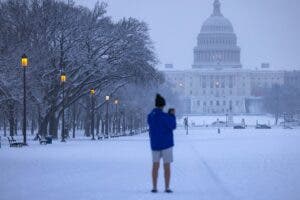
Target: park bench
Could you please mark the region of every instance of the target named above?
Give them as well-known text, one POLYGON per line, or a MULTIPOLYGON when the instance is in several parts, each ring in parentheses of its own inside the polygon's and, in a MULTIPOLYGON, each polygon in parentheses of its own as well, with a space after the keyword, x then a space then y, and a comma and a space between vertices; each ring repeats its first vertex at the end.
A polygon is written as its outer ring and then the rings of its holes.
POLYGON ((38 139, 40 144, 42 145, 42 144, 46 145, 47 144, 47 140, 42 138, 38 135, 37 136, 38 139))
POLYGON ((7 137, 7 138, 9 142, 10 147, 22 147, 24 144, 20 142, 17 142, 11 135, 11 139, 10 137, 7 137))
POLYGON ((102 140, 103 138, 101 135, 97 134, 97 138, 98 140, 102 140))
POLYGON ((264 124, 257 124, 255 128, 258 129, 271 129, 271 126, 264 124))

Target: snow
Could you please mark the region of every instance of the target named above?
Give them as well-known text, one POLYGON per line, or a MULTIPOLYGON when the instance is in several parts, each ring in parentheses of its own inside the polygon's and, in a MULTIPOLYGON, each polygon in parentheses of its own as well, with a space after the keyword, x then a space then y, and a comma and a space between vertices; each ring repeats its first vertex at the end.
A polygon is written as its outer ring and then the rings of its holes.
POLYGON ((288 129, 276 128, 269 130, 257 130, 253 128, 242 130, 234 130, 230 128, 221 128, 221 134, 217 134, 216 128, 193 128, 187 136, 184 130, 180 128, 175 133, 174 162, 172 166, 172 174, 171 187, 175 191, 172 195, 163 193, 163 181, 162 170, 159 179, 159 194, 150 194, 151 184, 151 157, 148 138, 147 134, 112 139, 101 141, 92 141, 83 137, 63 143, 56 141, 51 145, 39 145, 36 141, 29 140, 29 146, 21 148, 9 148, 6 142, 2 137, 2 147, 0 151, 0 200, 19 199, 42 200, 64 200, 68 199, 81 200, 117 200, 121 199, 140 200, 194 200, 198 199, 207 200, 292 200, 300 200, 300 138, 299 129, 288 129))
MULTIPOLYGON (((244 118, 246 125, 251 126, 255 126, 257 122, 260 124, 268 124, 273 125, 275 124, 275 120, 274 117, 263 115, 234 115, 233 118, 234 123, 236 124, 240 124, 244 118)), ((195 124, 196 126, 211 125, 212 123, 217 121, 217 120, 225 122, 226 120, 226 116, 224 115, 207 116, 203 115, 204 116, 198 116, 190 115, 191 116, 188 116, 190 125, 195 124)), ((178 122, 181 126, 183 123, 183 118, 178 121, 178 122)), ((283 122, 283 120, 281 117, 278 122, 278 124, 281 122, 283 122)))

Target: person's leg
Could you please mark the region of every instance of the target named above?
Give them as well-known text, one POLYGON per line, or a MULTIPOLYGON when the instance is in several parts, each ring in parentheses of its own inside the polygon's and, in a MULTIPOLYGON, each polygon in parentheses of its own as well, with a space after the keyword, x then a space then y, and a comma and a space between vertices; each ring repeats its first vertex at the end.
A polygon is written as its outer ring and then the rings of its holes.
POLYGON ((169 148, 162 151, 162 155, 164 163, 164 170, 165 186, 165 192, 173 192, 170 189, 171 170, 171 164, 173 161, 173 148, 169 148))
POLYGON ((157 184, 158 174, 159 166, 159 162, 153 162, 152 172, 152 176, 153 190, 157 190, 157 184))
POLYGON ((171 174, 170 163, 164 163, 164 171, 165 185, 165 189, 167 192, 170 188, 170 178, 171 174))
POLYGON ((157 192, 157 187, 158 173, 160 162, 160 160, 162 152, 160 151, 152 151, 152 160, 153 164, 152 169, 152 181, 153 187, 152 192, 157 192))

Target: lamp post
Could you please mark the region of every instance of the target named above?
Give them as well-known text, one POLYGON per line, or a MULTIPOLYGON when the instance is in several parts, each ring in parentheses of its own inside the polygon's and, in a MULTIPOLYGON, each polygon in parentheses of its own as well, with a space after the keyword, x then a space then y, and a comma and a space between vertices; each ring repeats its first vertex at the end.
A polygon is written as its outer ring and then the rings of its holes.
POLYGON ((23 126, 22 130, 23 134, 23 144, 26 145, 27 145, 26 134, 26 120, 27 122, 26 115, 26 69, 28 66, 28 58, 24 53, 21 58, 21 65, 23 69, 23 126))
POLYGON ((94 100, 95 93, 95 89, 91 89, 90 91, 91 99, 91 126, 92 140, 95 140, 94 131, 94 115, 95 99, 94 100))
POLYGON ((108 138, 108 124, 109 126, 108 119, 108 109, 110 96, 106 96, 105 98, 106 102, 106 125, 105 130, 106 138, 108 138))
POLYGON ((228 109, 226 112, 226 127, 228 127, 228 109))
POLYGON ((126 116, 125 109, 124 109, 121 114, 123 119, 122 122, 122 136, 126 136, 126 116))
POLYGON ((188 117, 187 115, 186 120, 187 124, 186 129, 187 127, 186 131, 186 135, 190 134, 189 133, 189 122, 188 117))
POLYGON ((65 115, 64 117, 65 113, 65 101, 64 103, 65 95, 64 86, 67 79, 66 75, 63 71, 63 73, 61 73, 60 79, 62 87, 62 108, 63 106, 62 115, 62 124, 61 139, 62 137, 61 142, 66 142, 65 137, 65 115))
POLYGON ((119 127, 118 120, 118 105, 119 101, 117 98, 114 102, 115 106, 115 131, 116 135, 119 134, 118 131, 118 125, 119 127))

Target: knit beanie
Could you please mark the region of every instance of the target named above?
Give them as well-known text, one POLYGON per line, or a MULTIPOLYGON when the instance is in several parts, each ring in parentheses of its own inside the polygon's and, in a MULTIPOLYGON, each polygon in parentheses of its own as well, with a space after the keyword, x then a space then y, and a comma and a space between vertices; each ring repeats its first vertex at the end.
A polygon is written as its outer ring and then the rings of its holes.
POLYGON ((156 97, 155 102, 155 106, 158 107, 164 107, 166 104, 165 99, 159 94, 157 94, 156 97))

